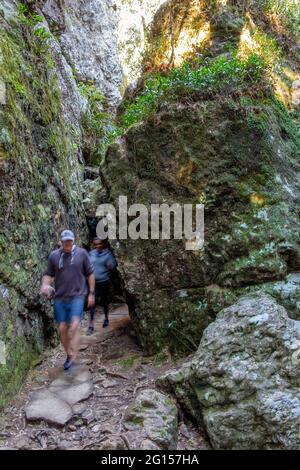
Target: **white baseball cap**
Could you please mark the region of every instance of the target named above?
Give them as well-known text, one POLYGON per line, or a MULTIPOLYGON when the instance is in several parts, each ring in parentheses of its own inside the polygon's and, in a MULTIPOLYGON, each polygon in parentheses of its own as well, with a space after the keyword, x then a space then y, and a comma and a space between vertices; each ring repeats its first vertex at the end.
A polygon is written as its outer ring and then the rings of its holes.
POLYGON ((75 236, 73 232, 70 230, 64 230, 63 232, 62 230, 61 237, 61 241, 73 240, 73 241, 75 240, 75 236))

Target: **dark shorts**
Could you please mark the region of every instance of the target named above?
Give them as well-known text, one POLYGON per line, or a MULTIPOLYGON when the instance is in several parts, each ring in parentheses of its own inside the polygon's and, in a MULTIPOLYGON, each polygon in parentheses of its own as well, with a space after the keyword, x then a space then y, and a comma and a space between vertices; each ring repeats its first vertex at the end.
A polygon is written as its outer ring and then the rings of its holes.
POLYGON ((79 317, 81 321, 83 316, 84 302, 84 297, 73 297, 75 298, 63 299, 58 299, 54 300, 54 309, 55 319, 58 324, 63 322, 67 323, 71 323, 74 317, 79 317))
POLYGON ((95 298, 96 304, 104 305, 109 303, 110 285, 110 281, 108 280, 109 281, 97 282, 96 281, 95 288, 95 298))

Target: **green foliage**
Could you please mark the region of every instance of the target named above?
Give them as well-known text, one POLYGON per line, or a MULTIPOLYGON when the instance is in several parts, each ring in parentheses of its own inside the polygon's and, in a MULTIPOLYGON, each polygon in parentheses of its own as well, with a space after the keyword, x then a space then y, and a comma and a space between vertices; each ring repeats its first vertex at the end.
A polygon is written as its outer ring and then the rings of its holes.
POLYGON ((38 43, 35 46, 35 50, 36 54, 41 55, 46 54, 51 36, 51 33, 47 30, 45 26, 39 24, 44 22, 44 17, 35 13, 30 11, 26 5, 21 2, 18 6, 19 20, 21 24, 28 27, 33 29, 34 36, 38 39, 38 43))
MULTIPOLYGON (((268 66, 265 60, 255 54, 250 54, 246 60, 239 59, 234 53, 228 57, 222 56, 210 61, 208 59, 191 62, 185 62, 180 67, 172 69, 167 75, 159 73, 149 76, 145 82, 143 92, 132 101, 125 102, 123 106, 123 113, 117 126, 110 118, 105 123, 99 150, 99 157, 103 156, 108 145, 123 134, 131 126, 150 116, 153 113, 157 111, 159 107, 170 102, 174 102, 181 97, 190 97, 193 93, 212 94, 226 90, 226 88, 238 88, 248 84, 260 82, 268 72, 268 66)), ((95 119, 95 124, 99 125, 99 120, 95 119)))
MULTIPOLYGON (((0 122, 2 130, 0 138, 0 156, 6 158, 8 154, 18 164, 19 160, 35 177, 38 168, 44 161, 46 148, 58 161, 58 167, 63 178, 66 197, 72 199, 73 195, 72 183, 69 178, 71 165, 70 156, 74 151, 70 143, 75 141, 61 116, 60 91, 56 73, 49 74, 49 68, 54 66, 50 50, 46 50, 42 59, 36 56, 36 45, 40 42, 30 25, 24 24, 21 30, 16 28, 15 32, 8 32, 4 29, 0 31, 0 49, 3 60, 0 64, 0 74, 6 84, 7 103, 4 114, 0 115, 0 122), (34 145, 32 141, 33 133, 32 129, 33 123, 38 123, 40 129, 47 127, 48 143, 44 138, 44 132, 42 131, 44 145, 42 154, 33 151, 34 145), (27 167, 27 157, 30 162, 27 167), (30 147, 30 155, 27 154, 30 147)), ((9 202, 1 200, 3 211, 9 202)), ((17 217, 17 210, 13 211, 12 218, 17 217)), ((27 177, 27 183, 31 181, 31 173, 27 177)))
POLYGON ((19 14, 24 14, 24 15, 28 13, 29 12, 28 8, 25 4, 21 3, 19 3, 17 7, 19 14))
POLYGON ((143 92, 136 99, 133 103, 127 103, 124 114, 122 118, 122 127, 125 129, 150 115, 153 112, 163 103, 176 100, 180 96, 187 96, 193 92, 208 93, 215 93, 225 89, 227 87, 241 87, 244 83, 259 82, 266 72, 266 64, 258 55, 252 54, 245 61, 235 56, 226 57, 222 56, 210 61, 198 62, 198 66, 188 63, 184 63, 180 68, 175 68, 167 75, 163 75, 159 74, 149 77, 145 84, 143 92))
POLYGON ((300 4, 299 0, 258 0, 257 4, 267 13, 275 14, 278 18, 283 26, 289 34, 293 36, 298 42, 300 39, 300 4))
POLYGON ((104 96, 99 89, 97 89, 95 85, 91 83, 79 82, 78 88, 82 96, 86 98, 88 102, 88 105, 82 121, 89 150, 90 158, 95 165, 101 157, 104 150, 109 142, 107 140, 107 133, 113 135, 113 129, 114 125, 112 116, 104 110, 105 100, 104 96))
POLYGON ((39 27, 34 30, 34 35, 43 41, 47 42, 51 37, 51 34, 47 31, 45 27, 39 27))
POLYGON ((272 100, 272 105, 276 113, 282 136, 289 144, 293 148, 293 153, 297 158, 300 162, 300 113, 297 111, 289 112, 283 104, 277 100, 272 100))
POLYGON ((103 104, 104 100, 104 95, 91 83, 79 82, 78 87, 78 88, 82 95, 88 98, 90 102, 90 103, 94 103, 96 104, 100 103, 103 104))
POLYGON ((292 149, 292 153, 295 154, 300 160, 300 135, 299 131, 300 127, 300 113, 297 111, 289 112, 286 108, 283 103, 272 97, 265 98, 263 102, 258 101, 248 96, 244 96, 240 98, 240 104, 245 115, 245 121, 249 127, 259 131, 269 139, 271 124, 270 120, 271 118, 269 110, 272 110, 272 114, 276 115, 276 124, 279 128, 282 136, 292 149))
POLYGON ((107 147, 123 134, 125 130, 123 127, 117 125, 111 117, 106 121, 104 129, 104 133, 98 147, 98 156, 100 160, 104 157, 107 147))
POLYGON ((7 357, 7 362, 4 366, 0 364, 0 410, 8 403, 10 398, 18 392, 22 384, 24 378, 28 370, 40 356, 41 352, 38 348, 30 343, 26 338, 19 336, 15 338, 12 342, 9 341, 12 334, 12 332, 7 331, 6 340, 6 344, 8 344, 7 357))
POLYGON ((130 369, 134 367, 137 356, 130 356, 124 359, 120 359, 122 360, 117 361, 117 364, 121 367, 125 369, 130 369))
POLYGON ((258 44, 259 49, 257 52, 263 59, 270 67, 272 66, 276 69, 280 64, 282 60, 282 51, 275 39, 271 37, 263 31, 257 28, 256 28, 253 34, 252 38, 256 44, 258 44))
POLYGON ((44 20, 43 16, 35 14, 34 12, 30 12, 28 8, 25 4, 20 3, 18 6, 19 19, 25 24, 33 26, 37 25, 39 23, 43 22, 44 20))
POLYGON ((82 96, 86 97, 88 101, 88 108, 85 114, 84 119, 84 127, 95 134, 96 137, 102 136, 103 132, 103 123, 107 118, 107 113, 105 113, 103 108, 104 100, 104 96, 94 85, 81 82, 78 84, 78 88, 82 96))
POLYGON ((175 336, 178 342, 185 351, 194 352, 196 351, 198 346, 197 345, 194 341, 192 337, 184 333, 182 329, 177 327, 177 321, 175 320, 167 324, 168 333, 175 336))

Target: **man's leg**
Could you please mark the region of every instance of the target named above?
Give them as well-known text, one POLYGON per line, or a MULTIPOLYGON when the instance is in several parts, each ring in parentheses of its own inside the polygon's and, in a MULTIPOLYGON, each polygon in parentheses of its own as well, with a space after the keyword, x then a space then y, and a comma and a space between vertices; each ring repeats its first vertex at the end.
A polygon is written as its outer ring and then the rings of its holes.
POLYGON ((69 326, 67 323, 63 322, 59 324, 59 328, 60 338, 62 344, 68 356, 69 354, 70 356, 70 351, 68 334, 69 326))
POLYGON ((71 353, 72 358, 72 362, 74 362, 78 354, 80 343, 80 329, 84 306, 84 298, 74 298, 70 305, 71 312, 70 310, 70 321, 71 321, 69 329, 69 342, 71 353))
POLYGON ((69 341, 71 354, 72 362, 74 362, 78 354, 79 349, 80 345, 80 334, 81 318, 77 317, 72 317, 72 322, 69 329, 69 341))
POLYGON ((54 310, 56 322, 58 323, 59 327, 60 340, 67 354, 67 358, 64 364, 65 371, 69 366, 71 358, 71 354, 69 338, 69 328, 70 324, 69 315, 69 307, 68 302, 61 300, 55 300, 54 305, 54 310))

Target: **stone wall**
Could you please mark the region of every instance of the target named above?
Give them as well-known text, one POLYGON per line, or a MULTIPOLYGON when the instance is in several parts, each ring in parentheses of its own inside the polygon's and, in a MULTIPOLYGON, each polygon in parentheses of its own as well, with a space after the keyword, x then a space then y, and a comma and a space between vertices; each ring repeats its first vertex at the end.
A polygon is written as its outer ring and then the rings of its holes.
POLYGON ((84 104, 78 93, 71 70, 61 53, 60 46, 49 32, 47 22, 36 24, 36 20, 29 19, 28 15, 18 14, 15 1, 6 2, 0 6, 0 79, 2 91, 0 109, 0 174, 1 200, 0 217, 1 221, 0 242, 0 339, 6 343, 6 365, 0 365, 0 407, 16 391, 22 380, 24 374, 46 345, 53 340, 53 325, 49 302, 42 301, 39 295, 40 281, 47 257, 56 246, 59 231, 70 226, 77 233, 79 240, 86 235, 85 219, 81 201, 81 188, 83 176, 81 149, 81 110, 84 104), (45 37, 34 33, 38 27, 45 37))

